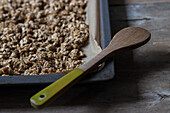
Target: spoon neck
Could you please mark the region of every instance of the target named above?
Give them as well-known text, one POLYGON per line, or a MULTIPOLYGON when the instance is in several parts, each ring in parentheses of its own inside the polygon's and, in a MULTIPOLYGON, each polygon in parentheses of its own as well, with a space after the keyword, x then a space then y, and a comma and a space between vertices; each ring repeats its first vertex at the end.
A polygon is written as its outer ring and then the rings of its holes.
POLYGON ((92 58, 93 59, 89 61, 85 64, 79 67, 81 69, 86 72, 88 72, 94 69, 95 68, 107 59, 110 53, 108 50, 108 48, 105 49, 101 52, 92 58))

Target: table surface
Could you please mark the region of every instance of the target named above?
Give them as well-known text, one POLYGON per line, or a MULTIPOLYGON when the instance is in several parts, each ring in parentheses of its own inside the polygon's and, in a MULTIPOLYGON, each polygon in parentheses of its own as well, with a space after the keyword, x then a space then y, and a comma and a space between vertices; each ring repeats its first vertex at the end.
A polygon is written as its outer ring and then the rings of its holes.
POLYGON ((157 113, 165 113, 170 112, 170 46, 170 0, 109 0, 110 9, 110 16, 112 31, 112 36, 118 31, 123 28, 129 26, 136 26, 145 28, 151 32, 152 37, 149 43, 142 47, 135 50, 126 52, 119 55, 115 56, 115 78, 109 81, 99 82, 87 84, 80 84, 73 87, 62 96, 50 105, 44 109, 40 110, 33 109, 30 105, 29 98, 38 91, 47 85, 39 86, 41 85, 17 86, 0 86, 0 113, 12 112, 21 113, 29 112, 43 113, 109 113, 148 113, 152 112, 157 113))

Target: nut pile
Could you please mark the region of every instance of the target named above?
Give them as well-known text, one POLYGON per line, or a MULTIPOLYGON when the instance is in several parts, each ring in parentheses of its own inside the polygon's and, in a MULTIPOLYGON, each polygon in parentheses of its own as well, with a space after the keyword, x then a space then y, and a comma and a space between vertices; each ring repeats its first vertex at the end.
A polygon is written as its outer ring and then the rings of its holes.
POLYGON ((85 62, 81 59, 86 56, 84 54, 81 50, 81 47, 87 42, 89 35, 89 27, 85 22, 86 18, 86 14, 85 9, 87 5, 88 0, 0 0, 0 76, 19 75, 31 75, 48 74, 68 71, 73 69, 83 64, 85 62))

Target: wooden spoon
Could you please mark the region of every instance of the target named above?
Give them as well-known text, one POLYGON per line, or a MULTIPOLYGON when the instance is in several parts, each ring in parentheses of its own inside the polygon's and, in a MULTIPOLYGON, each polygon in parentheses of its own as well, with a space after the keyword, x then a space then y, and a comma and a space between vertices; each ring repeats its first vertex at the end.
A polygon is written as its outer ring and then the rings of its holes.
POLYGON ((72 86, 77 82, 85 75, 90 71, 110 57, 114 55, 114 54, 123 50, 131 49, 139 47, 143 45, 149 41, 151 34, 146 30, 142 28, 136 27, 128 27, 118 32, 113 38, 108 46, 101 52, 91 60, 85 64, 76 69, 75 69, 55 82, 50 85, 33 96, 31 97, 30 101, 32 106, 36 108, 41 108, 45 107, 45 105, 52 101, 61 95, 64 91, 72 86))

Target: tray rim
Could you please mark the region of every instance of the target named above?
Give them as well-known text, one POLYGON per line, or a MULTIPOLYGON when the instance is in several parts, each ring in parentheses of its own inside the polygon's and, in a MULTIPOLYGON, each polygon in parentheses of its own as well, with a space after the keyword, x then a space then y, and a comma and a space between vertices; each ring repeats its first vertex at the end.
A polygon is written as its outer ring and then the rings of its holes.
MULTIPOLYGON (((9 85, 16 84, 14 85, 25 84, 42 84, 51 83, 64 76, 64 74, 57 75, 55 74, 51 74, 49 75, 34 75, 16 76, 0 76, 0 85, 9 85)), ((110 22, 109 13, 109 9, 108 0, 100 0, 100 21, 101 27, 100 25, 101 37, 101 44, 103 50, 108 45, 111 40, 110 22)), ((115 73, 114 72, 114 63, 113 59, 109 59, 111 60, 106 61, 104 68, 98 72, 90 74, 89 74, 87 78, 82 81, 82 83, 92 82, 97 81, 109 80, 113 78, 115 73)))

